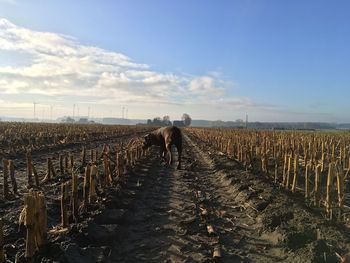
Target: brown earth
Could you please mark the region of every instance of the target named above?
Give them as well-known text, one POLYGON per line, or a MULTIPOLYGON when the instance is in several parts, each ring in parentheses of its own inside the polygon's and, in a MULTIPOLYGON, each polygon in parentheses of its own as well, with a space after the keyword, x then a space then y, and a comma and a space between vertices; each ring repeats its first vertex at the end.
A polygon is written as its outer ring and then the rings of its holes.
MULTIPOLYGON (((109 191, 99 194, 99 203, 91 207, 89 213, 84 214, 78 224, 73 224, 69 233, 60 235, 52 234, 47 249, 35 258, 35 262, 222 262, 339 262, 339 256, 349 252, 350 231, 342 225, 325 220, 321 213, 307 205, 300 195, 287 192, 275 185, 267 178, 262 175, 246 171, 241 165, 192 138, 185 136, 183 166, 181 170, 177 170, 173 167, 165 167, 160 161, 157 149, 153 149, 151 155, 139 161, 133 169, 116 183, 109 191), (213 252, 221 252, 221 257, 213 258, 213 252), (214 233, 208 234, 208 226, 212 227, 214 233)), ((18 198, 10 202, 0 202, 0 216, 4 216, 5 230, 5 248, 9 258, 12 262, 17 254, 18 261, 23 261, 24 239, 25 230, 16 226, 23 199, 18 198)), ((49 224, 51 228, 59 223, 60 212, 59 201, 59 186, 62 180, 68 180, 68 176, 60 178, 44 187, 48 205, 49 224)), ((47 153, 36 155, 38 162, 46 159, 47 153)), ((24 166, 19 176, 25 176, 24 166)), ((76 155, 81 150, 76 148, 76 155)))

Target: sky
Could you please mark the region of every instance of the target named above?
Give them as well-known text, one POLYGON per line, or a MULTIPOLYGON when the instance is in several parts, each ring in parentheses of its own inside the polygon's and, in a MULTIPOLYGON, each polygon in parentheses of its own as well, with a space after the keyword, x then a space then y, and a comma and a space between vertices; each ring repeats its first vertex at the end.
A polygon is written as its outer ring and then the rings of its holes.
POLYGON ((287 121, 350 122, 350 87, 350 5, 350 1, 298 0, 222 0, 218 1, 200 0, 131 0, 99 1, 0 0, 0 116, 25 117, 30 118, 34 116, 34 101, 36 118, 53 119, 65 115, 75 115, 95 117, 122 117, 124 108, 124 118, 145 119, 169 115, 172 120, 180 119, 183 113, 188 113, 193 119, 226 120, 244 119, 247 113, 250 121, 287 121))

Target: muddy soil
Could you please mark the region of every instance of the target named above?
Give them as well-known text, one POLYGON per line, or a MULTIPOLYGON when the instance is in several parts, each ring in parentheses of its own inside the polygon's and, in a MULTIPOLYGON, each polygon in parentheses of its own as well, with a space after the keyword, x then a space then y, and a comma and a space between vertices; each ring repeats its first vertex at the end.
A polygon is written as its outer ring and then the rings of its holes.
MULTIPOLYGON (((337 255, 343 255, 349 252, 350 231, 342 225, 325 220, 319 212, 307 206, 300 196, 291 194, 283 190, 262 175, 246 171, 240 164, 190 137, 185 134, 182 170, 175 170, 176 164, 167 168, 159 159, 157 149, 152 149, 151 154, 141 160, 109 190, 99 194, 100 202, 90 208, 89 212, 83 215, 79 223, 71 225, 70 232, 63 234, 50 234, 50 242, 46 249, 35 258, 35 262, 232 262, 340 262, 337 255)), ((25 230, 14 223, 18 220, 21 199, 10 202, 2 203, 1 214, 5 222, 5 247, 9 260, 14 261, 16 254, 19 261, 23 261, 24 239, 25 230)), ((48 208, 50 227, 56 226, 59 222, 59 179, 46 189, 48 193, 48 208)))

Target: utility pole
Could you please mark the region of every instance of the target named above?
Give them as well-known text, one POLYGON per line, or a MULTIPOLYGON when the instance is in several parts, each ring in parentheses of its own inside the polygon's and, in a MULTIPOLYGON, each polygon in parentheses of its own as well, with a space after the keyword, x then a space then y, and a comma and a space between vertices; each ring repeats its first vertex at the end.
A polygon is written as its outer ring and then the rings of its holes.
POLYGON ((33 111, 34 119, 36 119, 36 104, 39 104, 34 101, 33 103, 34 107, 34 113, 33 111))
POLYGON ((52 115, 53 109, 53 105, 50 105, 50 119, 52 122, 52 115))
POLYGON ((73 104, 73 121, 75 117, 75 106, 77 105, 73 104))
POLYGON ((88 106, 88 120, 90 117, 90 106, 88 106))
POLYGON ((246 114, 246 119, 245 126, 246 130, 248 127, 248 114, 246 114))

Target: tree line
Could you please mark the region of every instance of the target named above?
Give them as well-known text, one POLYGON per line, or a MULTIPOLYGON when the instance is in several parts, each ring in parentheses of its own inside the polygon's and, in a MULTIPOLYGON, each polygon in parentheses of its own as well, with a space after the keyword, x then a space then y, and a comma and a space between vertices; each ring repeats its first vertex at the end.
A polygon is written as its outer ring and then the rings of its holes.
POLYGON ((162 117, 164 118, 158 117, 156 117, 152 119, 148 119, 147 121, 147 125, 160 126, 168 126, 172 125, 176 126, 185 127, 190 126, 192 119, 189 114, 185 113, 184 113, 181 118, 181 120, 173 120, 175 121, 171 122, 169 115, 166 115, 162 117))

